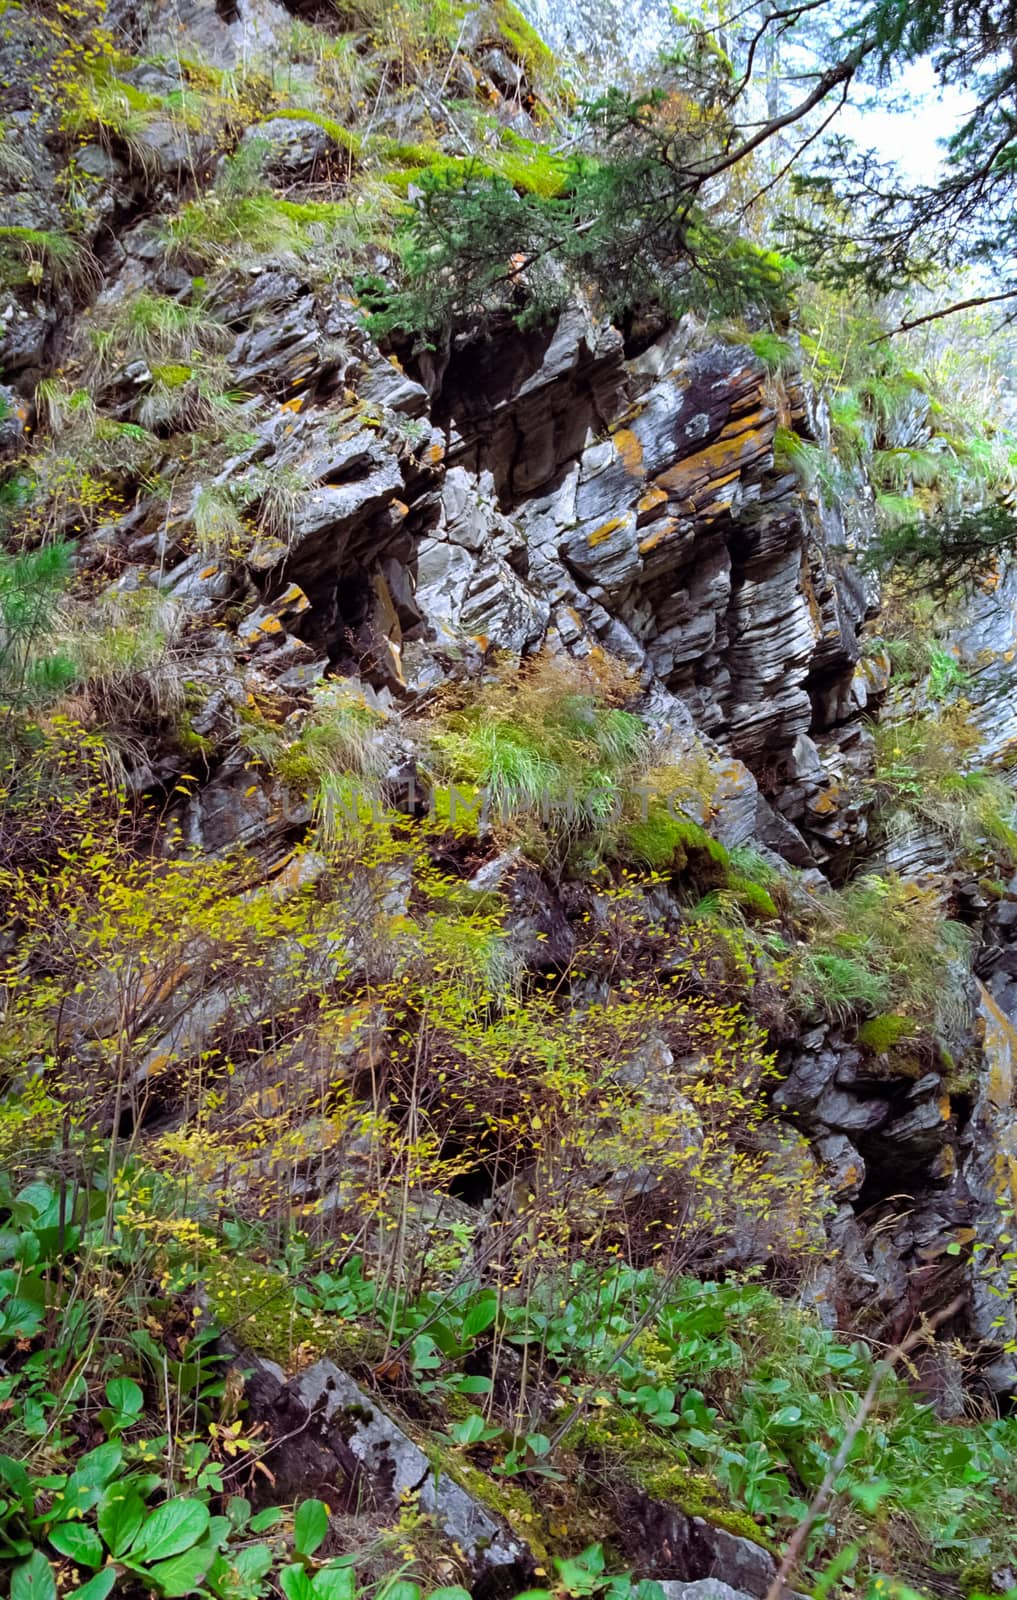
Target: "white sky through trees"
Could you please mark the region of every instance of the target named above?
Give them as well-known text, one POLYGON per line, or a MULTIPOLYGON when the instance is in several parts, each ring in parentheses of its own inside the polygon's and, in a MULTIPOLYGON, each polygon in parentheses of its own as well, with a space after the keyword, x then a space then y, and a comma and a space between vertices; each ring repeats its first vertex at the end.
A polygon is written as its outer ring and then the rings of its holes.
POLYGON ((931 60, 926 58, 907 67, 887 90, 881 91, 866 85, 857 84, 849 102, 830 129, 853 139, 861 147, 874 148, 883 159, 895 161, 909 178, 925 183, 936 179, 946 154, 939 141, 950 136, 974 107, 975 95, 955 85, 940 87, 931 60), (901 103, 905 95, 910 103, 905 106, 901 103))

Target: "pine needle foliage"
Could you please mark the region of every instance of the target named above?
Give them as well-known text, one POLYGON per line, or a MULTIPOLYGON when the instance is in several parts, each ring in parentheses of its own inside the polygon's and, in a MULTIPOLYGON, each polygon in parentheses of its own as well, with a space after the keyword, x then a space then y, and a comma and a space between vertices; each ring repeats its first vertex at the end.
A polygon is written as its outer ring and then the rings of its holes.
POLYGON ((607 314, 619 318, 650 310, 677 316, 692 308, 718 315, 732 315, 751 305, 780 303, 786 292, 788 265, 777 253, 765 251, 721 227, 703 205, 693 173, 696 156, 702 156, 702 127, 685 121, 682 99, 659 90, 633 99, 613 90, 589 106, 585 114, 590 153, 570 160, 556 193, 533 192, 477 165, 463 172, 423 172, 418 198, 401 237, 405 286, 400 292, 368 291, 373 330, 380 336, 397 329, 427 335, 452 326, 474 326, 483 316, 506 309, 526 323, 552 317, 579 286, 594 288, 607 314))
POLYGON ((58 607, 71 574, 71 546, 57 541, 36 551, 13 554, 0 552, 0 713, 8 723, 11 717, 55 698, 74 681, 77 665, 69 655, 53 647, 51 637, 55 629, 58 607))

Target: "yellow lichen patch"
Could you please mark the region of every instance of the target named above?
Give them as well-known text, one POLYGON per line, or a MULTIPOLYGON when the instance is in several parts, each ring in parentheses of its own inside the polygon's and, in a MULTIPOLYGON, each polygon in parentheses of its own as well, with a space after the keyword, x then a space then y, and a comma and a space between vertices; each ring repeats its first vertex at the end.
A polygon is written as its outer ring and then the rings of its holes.
POLYGON ((278 616, 273 613, 263 616, 252 625, 248 625, 243 632, 243 638, 245 643, 256 643, 260 638, 273 636, 283 632, 283 626, 278 616))
POLYGON ((647 555, 666 542, 671 535, 682 526, 676 518, 670 518, 659 524, 639 545, 640 554, 647 555))
POLYGON ((285 612, 300 614, 310 609, 310 602, 305 592, 297 583, 293 582, 288 587, 276 603, 276 610, 281 614, 285 612))
POLYGON ((652 519, 655 515, 659 515, 669 499, 665 490, 657 486, 652 486, 641 497, 637 503, 637 518, 639 523, 643 523, 652 519))
POLYGON ((951 1144, 944 1144, 937 1154, 931 1167, 932 1177, 943 1180, 948 1179, 955 1174, 957 1165, 955 1150, 951 1144))
POLYGON ((728 483, 752 462, 763 458, 772 447, 773 433, 772 417, 755 413, 755 426, 745 427, 740 423, 730 425, 713 443, 694 455, 686 458, 661 475, 656 482, 674 497, 692 500, 694 504, 704 504, 713 498, 715 490, 720 484, 728 483))
POLYGON ((430 465, 437 465, 444 459, 445 451, 443 443, 438 440, 429 445, 425 452, 423 458, 426 463, 430 465))
POLYGON ((998 1110, 1010 1108, 1014 1103, 1015 1069, 1017 1065, 1017 1030, 984 987, 979 984, 979 1000, 983 1029, 983 1052, 989 1069, 987 1086, 990 1103, 998 1110))
POLYGON ((832 786, 819 794, 810 802, 810 810, 814 813, 821 816, 829 815, 837 809, 839 802, 839 791, 836 785, 832 786))
POLYGON ((621 517, 616 517, 601 525, 588 536, 587 541, 590 548, 594 548, 606 542, 612 534, 624 525, 625 518, 621 517))
POLYGON ((635 476, 640 475, 643 462, 643 448, 635 434, 629 428, 620 428, 613 436, 614 445, 620 459, 628 472, 635 476))

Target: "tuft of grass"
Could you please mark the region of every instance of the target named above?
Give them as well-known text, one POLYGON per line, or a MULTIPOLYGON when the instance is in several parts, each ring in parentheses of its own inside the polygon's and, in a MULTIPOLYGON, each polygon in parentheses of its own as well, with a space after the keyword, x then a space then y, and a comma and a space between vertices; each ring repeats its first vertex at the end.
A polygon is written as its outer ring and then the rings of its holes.
MULTIPOLYGON (((296 18, 291 26, 286 51, 288 63, 308 63, 314 68, 314 83, 309 86, 308 100, 313 104, 325 103, 337 107, 346 116, 355 115, 368 96, 377 92, 379 81, 379 62, 373 52, 366 48, 363 35, 351 33, 333 33, 296 18)), ((279 84, 280 91, 297 97, 304 86, 301 82, 294 82, 291 73, 286 69, 279 84)))
POLYGON ((202 362, 200 368, 178 363, 152 364, 150 380, 138 402, 137 415, 142 426, 154 431, 177 430, 197 432, 210 439, 228 432, 233 419, 235 399, 226 389, 230 374, 224 359, 208 356, 202 362))
POLYGON ((4 224, 0 229, 0 285, 12 288, 27 286, 35 288, 67 288, 82 294, 97 285, 101 277, 98 265, 90 250, 66 233, 4 224))
POLYGON ((841 890, 818 895, 810 906, 806 941, 794 950, 791 965, 792 1006, 804 1015, 824 1014, 842 1023, 861 1013, 894 1013, 907 1018, 917 1032, 932 1032, 954 1009, 963 1009, 963 998, 956 993, 971 942, 969 931, 943 919, 935 892, 898 878, 867 876, 841 890))
POLYGON ((865 957, 824 947, 818 939, 815 943, 796 953, 793 965, 795 996, 799 1009, 808 1014, 818 1012, 840 1022, 848 1020, 856 1013, 874 1011, 890 1003, 890 984, 888 974, 872 969, 865 957))
POLYGON ((869 463, 870 476, 877 489, 894 496, 911 497, 916 489, 933 487, 957 479, 957 463, 952 454, 941 450, 897 447, 874 452, 869 463))
POLYGON ((118 369, 136 360, 159 366, 187 365, 224 350, 233 341, 230 331, 209 312, 171 297, 141 290, 97 318, 88 333, 93 350, 92 369, 99 382, 107 379, 118 369))
POLYGON ((245 546, 249 536, 248 529, 229 489, 218 485, 203 485, 196 492, 191 514, 196 546, 203 555, 223 557, 245 546))
POLYGON ((311 794, 319 840, 332 847, 370 821, 380 808, 382 782, 392 763, 397 745, 397 725, 366 697, 361 686, 351 679, 327 679, 312 690, 311 705, 295 740, 274 752, 274 767, 285 781, 311 794))
POLYGON ((721 330, 724 336, 741 345, 747 346, 771 374, 778 375, 795 369, 799 360, 797 353, 790 342, 771 330, 752 331, 736 323, 730 323, 721 330))
POLYGON ((842 471, 835 457, 821 446, 805 440, 788 427, 778 426, 774 438, 774 466, 777 471, 793 471, 804 488, 810 491, 818 488, 827 500, 835 498, 842 481, 842 471))
POLYGON ((892 530, 902 528, 917 521, 921 513, 921 507, 916 497, 884 491, 876 493, 876 502, 882 525, 892 530))
POLYGON ((185 621, 179 604, 151 586, 136 590, 110 589, 95 602, 71 604, 65 611, 63 636, 68 652, 77 663, 80 685, 79 697, 87 707, 89 722, 107 728, 115 740, 135 726, 178 716, 184 704, 185 691, 179 644, 185 621))
POLYGON ((548 838, 593 833, 607 841, 620 787, 631 782, 646 765, 650 747, 645 725, 618 702, 633 688, 625 671, 605 658, 581 663, 544 654, 517 670, 502 670, 467 707, 446 717, 431 733, 431 746, 442 776, 449 783, 470 785, 482 791, 490 808, 509 831, 538 827, 548 838))
POLYGON ((300 506, 310 486, 307 476, 298 466, 287 466, 269 471, 257 470, 247 478, 243 486, 245 511, 251 511, 258 530, 271 538, 277 539, 288 546, 292 540, 300 506))
MULTIPOLYGON (((971 719, 968 705, 962 699, 935 714, 916 715, 893 722, 880 722, 873 727, 877 806, 884 829, 893 837, 912 831, 917 821, 931 824, 952 847, 982 865, 987 854, 1012 867, 1017 865, 1017 797, 1003 774, 970 765, 980 746, 981 734, 971 719)), ((942 681, 956 663, 946 654, 938 664, 937 681, 942 681)))
POLYGON ((96 136, 109 148, 117 148, 136 169, 152 172, 158 167, 157 153, 143 138, 154 118, 164 116, 176 121, 182 129, 200 127, 200 118, 179 104, 171 110, 164 97, 139 90, 117 76, 109 60, 100 60, 76 74, 62 111, 61 124, 65 133, 79 139, 96 136))
POLYGON ((0 181, 13 187, 27 184, 32 178, 32 164, 19 149, 12 138, 10 125, 0 120, 0 181))
POLYGON ((289 254, 301 256, 337 233, 348 229, 355 220, 354 207, 340 203, 318 202, 297 203, 279 199, 266 190, 253 193, 231 193, 228 188, 212 188, 193 200, 165 224, 163 236, 169 258, 196 269, 226 266, 239 259, 249 260, 289 254))

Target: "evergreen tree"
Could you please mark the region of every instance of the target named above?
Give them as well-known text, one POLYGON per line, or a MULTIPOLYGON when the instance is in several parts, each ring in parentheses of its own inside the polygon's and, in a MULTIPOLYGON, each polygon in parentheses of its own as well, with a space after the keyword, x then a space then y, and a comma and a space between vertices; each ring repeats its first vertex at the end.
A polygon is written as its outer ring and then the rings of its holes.
POLYGON ((53 629, 56 609, 70 575, 70 545, 55 542, 35 551, 10 554, 0 551, 0 715, 6 725, 13 716, 55 697, 73 681, 76 669, 67 654, 47 648, 47 637, 53 629))

